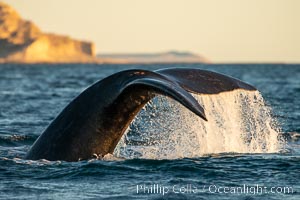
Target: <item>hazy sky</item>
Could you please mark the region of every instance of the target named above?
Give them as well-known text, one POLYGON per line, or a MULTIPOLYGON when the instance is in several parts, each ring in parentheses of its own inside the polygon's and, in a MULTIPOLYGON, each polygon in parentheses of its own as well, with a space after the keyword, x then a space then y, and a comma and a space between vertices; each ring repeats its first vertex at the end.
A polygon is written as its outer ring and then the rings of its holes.
POLYGON ((157 52, 170 50, 191 51, 202 55, 214 62, 300 62, 300 0, 5 0, 5 2, 13 6, 20 14, 24 18, 32 20, 44 31, 70 35, 75 38, 94 41, 99 53, 157 52))

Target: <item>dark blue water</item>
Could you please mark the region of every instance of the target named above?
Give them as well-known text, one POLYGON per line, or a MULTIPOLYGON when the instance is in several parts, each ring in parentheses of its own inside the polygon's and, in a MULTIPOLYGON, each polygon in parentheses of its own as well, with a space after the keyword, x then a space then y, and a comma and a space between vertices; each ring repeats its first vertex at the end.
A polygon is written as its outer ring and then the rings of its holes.
POLYGON ((204 157, 167 160, 124 159, 116 161, 91 160, 71 163, 67 162, 31 161, 22 159, 34 141, 65 106, 76 96, 91 84, 115 72, 130 68, 155 69, 169 67, 192 67, 212 70, 236 77, 255 86, 260 90, 268 104, 272 106, 274 114, 281 124, 283 133, 297 135, 300 131, 300 65, 209 65, 191 64, 189 65, 46 65, 0 65, 0 199, 7 199, 300 199, 300 142, 294 137, 289 139, 286 150, 275 154, 235 154, 229 153, 210 155, 204 157))

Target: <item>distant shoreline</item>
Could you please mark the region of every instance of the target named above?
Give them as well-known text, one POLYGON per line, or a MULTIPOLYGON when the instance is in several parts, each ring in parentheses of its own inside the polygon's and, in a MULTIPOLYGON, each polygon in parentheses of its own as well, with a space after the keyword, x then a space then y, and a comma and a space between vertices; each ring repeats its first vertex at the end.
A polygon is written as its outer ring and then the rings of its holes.
POLYGON ((149 53, 121 53, 101 54, 97 54, 97 57, 105 62, 130 63, 132 64, 151 63, 211 63, 209 60, 202 56, 191 52, 184 51, 180 51, 172 50, 172 51, 149 53))
POLYGON ((176 63, 212 63, 203 57, 189 52, 169 51, 170 52, 157 53, 125 54, 127 53, 121 54, 99 54, 95 57, 87 60, 63 60, 59 61, 55 60, 39 61, 40 60, 35 61, 31 60, 30 61, 26 60, 12 60, 0 59, 0 63, 18 63, 31 64, 52 63, 56 64, 61 63, 63 64, 68 63, 84 63, 107 64, 153 64, 176 63))

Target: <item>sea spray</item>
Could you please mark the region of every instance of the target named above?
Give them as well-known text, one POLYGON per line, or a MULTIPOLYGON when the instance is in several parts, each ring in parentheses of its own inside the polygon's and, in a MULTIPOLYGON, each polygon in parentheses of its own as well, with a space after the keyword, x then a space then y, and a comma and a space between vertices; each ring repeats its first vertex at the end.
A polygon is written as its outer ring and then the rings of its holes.
POLYGON ((185 157, 199 157, 207 154, 226 153, 230 152, 239 153, 271 153, 278 152, 282 147, 283 143, 280 138, 280 130, 277 122, 272 116, 271 108, 266 105, 262 96, 258 91, 235 90, 233 91, 210 95, 193 95, 204 108, 208 121, 208 123, 194 114, 177 102, 168 97, 162 96, 156 97, 143 108, 132 123, 120 141, 114 153, 115 156, 129 158, 169 159, 173 159, 185 157))

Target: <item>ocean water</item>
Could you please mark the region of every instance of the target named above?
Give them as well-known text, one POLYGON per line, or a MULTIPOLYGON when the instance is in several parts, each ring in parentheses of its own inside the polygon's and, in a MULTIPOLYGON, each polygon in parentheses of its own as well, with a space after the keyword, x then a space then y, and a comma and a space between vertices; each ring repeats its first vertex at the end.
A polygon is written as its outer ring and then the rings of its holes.
POLYGON ((300 65, 263 64, 223 65, 187 64, 137 65, 85 65, 81 64, 59 65, 33 65, 1 64, 0 72, 0 199, 248 199, 300 199, 300 65), (113 73, 123 70, 137 68, 152 70, 170 67, 188 67, 212 70, 238 78, 255 86, 260 92, 237 91, 216 95, 194 95, 205 108, 209 122, 205 123, 172 99, 160 96, 155 98, 139 113, 118 145, 114 154, 106 156, 104 160, 92 160, 76 162, 50 161, 45 160, 33 161, 22 159, 32 144, 49 124, 69 102, 91 84, 113 73))

